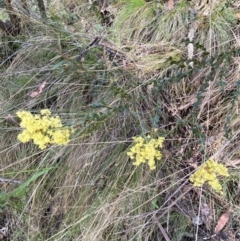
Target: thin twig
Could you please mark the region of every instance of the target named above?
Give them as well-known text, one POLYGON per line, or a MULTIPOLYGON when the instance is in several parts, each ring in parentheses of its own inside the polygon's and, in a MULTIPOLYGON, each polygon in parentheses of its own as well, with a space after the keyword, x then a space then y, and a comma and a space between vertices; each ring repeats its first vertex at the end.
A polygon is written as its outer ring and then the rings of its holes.
POLYGON ((18 180, 5 178, 1 177, 0 178, 0 182, 9 183, 7 182, 11 183, 22 184, 23 182, 18 180))
POLYGON ((163 235, 166 241, 171 241, 165 230, 162 226, 161 224, 155 216, 154 219, 159 228, 163 235))
POLYGON ((98 45, 102 38, 98 37, 96 37, 86 48, 83 52, 79 54, 76 58, 77 61, 82 59, 89 51, 91 49, 94 47, 96 47, 98 45))

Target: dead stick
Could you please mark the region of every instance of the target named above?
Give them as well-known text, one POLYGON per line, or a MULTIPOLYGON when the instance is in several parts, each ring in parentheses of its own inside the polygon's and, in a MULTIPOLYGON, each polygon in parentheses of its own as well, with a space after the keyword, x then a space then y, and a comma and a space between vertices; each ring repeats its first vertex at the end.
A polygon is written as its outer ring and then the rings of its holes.
POLYGON ((161 224, 155 216, 154 219, 159 228, 163 235, 166 241, 171 241, 165 230, 162 226, 161 224))
POLYGON ((0 177, 0 182, 9 183, 7 182, 12 183, 21 184, 24 182, 17 180, 11 179, 0 177))

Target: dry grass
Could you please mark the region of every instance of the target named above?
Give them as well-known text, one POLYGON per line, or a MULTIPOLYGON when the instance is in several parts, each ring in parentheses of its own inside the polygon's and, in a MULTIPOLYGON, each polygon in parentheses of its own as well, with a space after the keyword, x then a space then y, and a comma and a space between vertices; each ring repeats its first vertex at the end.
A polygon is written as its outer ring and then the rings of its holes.
POLYGON ((14 39, 4 37, 1 48, 14 57, 6 62, 6 56, 1 56, 0 93, 1 108, 0 133, 0 176, 17 180, 26 181, 50 167, 56 167, 39 176, 17 195, 6 199, 8 193, 15 190, 20 185, 1 182, 0 205, 0 228, 7 226, 6 240, 100 240, 167 240, 166 234, 171 240, 200 240, 214 234, 214 228, 221 213, 231 206, 232 216, 223 232, 211 240, 217 240, 225 233, 231 241, 239 227, 239 131, 239 56, 229 50, 238 47, 239 24, 232 19, 232 13, 239 8, 228 5, 222 8, 223 0, 219 2, 210 14, 191 16, 192 1, 177 1, 173 10, 169 11, 163 1, 109 1, 110 12, 115 18, 110 26, 105 26, 99 12, 100 6, 91 4, 87 1, 62 1, 62 15, 57 15, 49 10, 49 23, 42 23, 34 7, 32 16, 27 18, 22 33, 14 39), (41 151, 31 143, 26 144, 18 143, 17 136, 21 128, 12 119, 18 122, 15 112, 21 108, 35 113, 44 108, 49 108, 61 117, 65 125, 74 126, 76 130, 69 145, 61 147, 53 146, 41 151), (163 159, 154 171, 150 171, 146 165, 134 167, 126 154, 131 143, 131 137, 142 134, 166 137, 163 151, 163 159), (200 189, 194 188, 188 179, 190 174, 209 157, 226 165, 231 176, 223 181, 224 196, 217 195, 207 185, 200 189), (190 27, 195 28, 193 69, 188 65, 186 41, 190 27), (194 226, 193 219, 199 215, 203 219, 203 210, 207 205, 210 211, 202 226, 194 226), (46 87, 36 99, 29 96, 46 81, 46 87), (97 36, 101 38, 100 44, 87 49, 97 36), (75 58, 84 52, 80 61, 75 58))

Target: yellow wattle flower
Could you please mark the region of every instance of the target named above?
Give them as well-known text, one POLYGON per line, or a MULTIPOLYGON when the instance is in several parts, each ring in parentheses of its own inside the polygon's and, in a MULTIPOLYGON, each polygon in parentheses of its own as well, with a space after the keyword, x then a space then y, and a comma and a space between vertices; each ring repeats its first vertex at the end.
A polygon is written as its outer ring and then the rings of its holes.
POLYGON ((201 187, 204 183, 208 183, 216 192, 222 193, 222 187, 219 181, 217 176, 223 176, 227 177, 229 176, 228 169, 222 164, 220 164, 215 161, 211 159, 207 161, 195 172, 195 173, 190 176, 190 180, 196 188, 197 187, 201 187))
POLYGON ((38 145, 40 149, 45 149, 49 143, 50 144, 65 145, 69 143, 70 133, 74 132, 73 128, 63 127, 61 120, 59 116, 54 116, 56 117, 51 116, 51 111, 47 109, 40 110, 40 115, 36 114, 34 115, 27 111, 17 111, 17 115, 21 120, 20 126, 25 129, 18 135, 18 139, 22 142, 25 143, 32 140, 34 144, 38 145))
POLYGON ((162 155, 159 149, 160 148, 162 147, 164 140, 163 136, 158 138, 159 139, 150 138, 152 137, 148 136, 146 138, 140 137, 142 136, 133 137, 133 138, 135 145, 131 147, 129 152, 127 152, 127 155, 131 158, 129 159, 135 160, 132 165, 138 166, 142 164, 147 162, 150 169, 151 170, 157 169, 156 168, 155 160, 160 160, 162 156, 162 155))

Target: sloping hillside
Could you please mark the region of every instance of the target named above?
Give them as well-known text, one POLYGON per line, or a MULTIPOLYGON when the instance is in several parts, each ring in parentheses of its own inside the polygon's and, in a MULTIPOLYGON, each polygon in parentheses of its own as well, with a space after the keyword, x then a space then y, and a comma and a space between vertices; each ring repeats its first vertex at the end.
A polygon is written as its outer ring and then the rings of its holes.
POLYGON ((240 236, 239 216, 240 158, 239 146, 240 134, 239 96, 240 92, 239 72, 240 68, 239 46, 240 32, 239 24, 240 14, 240 1, 223 0, 203 1, 123 0, 57 0, 45 1, 42 7, 37 0, 23 1, 0 1, 0 26, 1 32, 0 49, 0 188, 0 240, 67 241, 73 240, 92 241, 169 241, 238 240, 240 236), (11 26, 14 31, 6 31, 5 26, 11 26))

